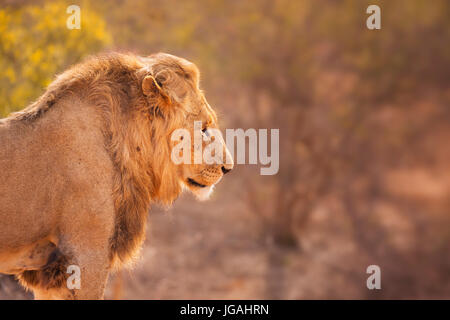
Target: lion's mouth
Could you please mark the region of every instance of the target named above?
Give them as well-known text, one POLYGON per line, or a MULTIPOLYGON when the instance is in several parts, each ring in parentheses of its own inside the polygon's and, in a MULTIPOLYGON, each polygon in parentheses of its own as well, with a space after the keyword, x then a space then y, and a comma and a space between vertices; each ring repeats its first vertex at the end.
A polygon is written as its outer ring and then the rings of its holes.
POLYGON ((190 178, 188 178, 187 181, 190 185, 202 188, 206 187, 206 185, 201 184, 190 178))

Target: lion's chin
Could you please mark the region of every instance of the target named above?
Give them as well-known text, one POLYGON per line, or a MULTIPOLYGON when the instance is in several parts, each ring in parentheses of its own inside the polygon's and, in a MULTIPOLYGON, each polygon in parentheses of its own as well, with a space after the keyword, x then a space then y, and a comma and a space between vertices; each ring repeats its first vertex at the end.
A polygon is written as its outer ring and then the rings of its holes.
POLYGON ((209 199, 211 194, 212 194, 214 187, 214 185, 213 185, 202 188, 199 188, 191 189, 191 191, 199 201, 204 201, 209 199))
POLYGON ((202 201, 208 200, 214 189, 214 185, 207 186, 200 188, 201 187, 197 187, 187 186, 185 183, 183 186, 184 188, 182 189, 187 189, 195 196, 197 200, 202 201))

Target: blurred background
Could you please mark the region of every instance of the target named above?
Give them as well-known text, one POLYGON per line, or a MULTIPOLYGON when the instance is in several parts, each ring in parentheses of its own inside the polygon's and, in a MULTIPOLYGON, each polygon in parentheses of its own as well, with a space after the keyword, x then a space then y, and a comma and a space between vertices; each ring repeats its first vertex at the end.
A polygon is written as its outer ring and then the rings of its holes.
MULTIPOLYGON (((450 73, 450 2, 446 0, 368 0, 279 0, 145 1, 141 0, 79 1, 0 1, 0 117, 21 109, 41 94, 56 74, 88 55, 109 50, 129 51, 144 55, 162 51, 185 57, 197 64, 203 74, 201 83, 209 103, 219 112, 222 128, 280 128, 280 170, 276 176, 260 176, 258 165, 240 165, 218 185, 210 202, 198 203, 190 195, 183 195, 169 211, 154 205, 151 210, 147 238, 141 259, 133 271, 125 271, 110 278, 106 295, 108 299, 328 299, 450 298, 450 73), (371 3, 381 6, 381 30, 368 30, 366 9, 371 3), (77 3, 81 9, 81 30, 68 30, 66 7, 77 3), (373 263, 381 268, 381 290, 368 290, 366 268, 373 263)), ((32 298, 9 277, 0 275, 0 299, 32 298)))

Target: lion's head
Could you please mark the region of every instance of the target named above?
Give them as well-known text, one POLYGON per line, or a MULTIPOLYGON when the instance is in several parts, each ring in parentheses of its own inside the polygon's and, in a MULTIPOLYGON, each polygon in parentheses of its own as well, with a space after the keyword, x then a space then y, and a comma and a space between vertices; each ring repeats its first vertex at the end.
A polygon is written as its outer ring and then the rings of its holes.
POLYGON ((131 183, 135 186, 120 191, 144 190, 134 196, 144 199, 150 198, 165 203, 171 203, 183 189, 187 188, 200 199, 206 199, 222 176, 233 168, 233 160, 218 128, 218 119, 199 87, 199 70, 194 64, 185 59, 164 53, 159 53, 144 57, 127 54, 112 53, 92 57, 68 70, 57 77, 39 99, 22 111, 14 114, 9 118, 13 121, 31 121, 41 117, 66 95, 80 93, 87 103, 97 106, 99 110, 103 110, 106 126, 103 130, 108 138, 107 145, 120 176, 120 181, 124 186, 131 183), (190 160, 179 163, 173 159, 173 149, 185 138, 189 138, 188 142, 184 141, 184 156, 190 160), (213 161, 205 160, 203 152, 211 147, 209 153, 213 161), (180 141, 174 140, 174 133, 183 128, 185 133, 177 136, 180 141), (200 158, 195 155, 199 147, 202 151, 200 158), (200 135, 200 143, 196 143, 198 135, 200 135))
MULTIPOLYGON (((221 180, 222 176, 233 169, 233 161, 220 133, 216 114, 207 101, 199 86, 199 71, 194 64, 184 59, 167 54, 159 53, 144 59, 146 66, 142 83, 142 90, 148 101, 153 119, 153 128, 159 128, 163 131, 159 137, 163 136, 166 141, 159 141, 159 143, 168 143, 169 148, 164 151, 171 154, 169 163, 165 156, 162 171, 170 172, 171 180, 175 179, 181 188, 190 190, 198 199, 203 200, 208 198, 216 184, 221 180), (209 160, 203 156, 205 151, 212 156, 209 160), (174 157, 179 159, 183 161, 176 161, 174 157)), ((161 188, 164 188, 167 181, 161 181, 161 188)))

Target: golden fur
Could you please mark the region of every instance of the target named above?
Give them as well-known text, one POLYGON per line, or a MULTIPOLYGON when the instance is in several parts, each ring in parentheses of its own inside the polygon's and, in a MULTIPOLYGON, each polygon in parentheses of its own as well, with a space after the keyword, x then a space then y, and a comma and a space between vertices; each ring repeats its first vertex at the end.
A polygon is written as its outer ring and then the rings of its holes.
MULTIPOLYGON (((181 58, 166 54, 157 54, 146 57, 115 53, 93 57, 59 75, 38 100, 22 111, 0 121, 0 195, 0 262, 0 272, 16 274, 24 285, 34 291, 38 298, 101 298, 109 271, 131 263, 139 251, 145 236, 147 213, 152 200, 168 205, 175 200, 184 186, 197 193, 197 187, 187 184, 186 179, 194 176, 199 183, 209 186, 218 182, 222 176, 222 165, 176 165, 170 160, 171 147, 170 133, 179 128, 193 130, 192 121, 199 120, 211 127, 217 127, 217 117, 198 88, 199 74, 195 65, 181 58), (80 290, 66 290, 67 268, 71 263, 80 266, 82 273, 82 286, 80 290)), ((233 164, 225 164, 226 169, 231 169, 233 164)), ((226 158, 229 153, 223 145, 226 158)))

